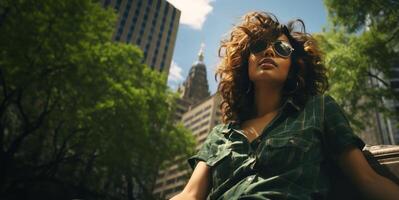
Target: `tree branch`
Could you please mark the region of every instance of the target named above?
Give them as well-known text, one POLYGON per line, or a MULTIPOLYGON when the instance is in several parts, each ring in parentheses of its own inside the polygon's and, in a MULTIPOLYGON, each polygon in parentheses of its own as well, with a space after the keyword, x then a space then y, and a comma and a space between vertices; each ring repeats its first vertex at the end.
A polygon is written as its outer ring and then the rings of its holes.
MULTIPOLYGON (((46 102, 42 112, 40 114, 38 118, 35 122, 33 126, 32 127, 30 123, 28 117, 24 111, 22 104, 22 92, 20 89, 18 96, 16 104, 19 111, 23 118, 24 122, 24 129, 23 133, 16 138, 12 143, 7 151, 7 153, 11 156, 17 151, 20 146, 22 142, 29 134, 33 132, 41 126, 45 118, 52 110, 52 109, 48 110, 51 93, 51 92, 48 93, 46 102)), ((56 103, 56 101, 51 107, 53 108, 56 103)))
POLYGON ((389 88, 390 86, 388 83, 376 75, 371 73, 370 71, 367 71, 367 75, 376 79, 383 84, 385 84, 383 85, 389 88))

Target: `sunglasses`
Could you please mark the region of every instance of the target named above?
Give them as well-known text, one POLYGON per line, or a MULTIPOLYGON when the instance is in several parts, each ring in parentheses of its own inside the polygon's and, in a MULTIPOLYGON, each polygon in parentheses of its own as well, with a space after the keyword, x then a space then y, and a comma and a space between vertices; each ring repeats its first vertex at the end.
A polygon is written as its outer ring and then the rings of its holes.
MULTIPOLYGON (((286 58, 289 57, 294 50, 289 43, 285 41, 277 40, 271 44, 275 53, 282 57, 286 58)), ((263 41, 258 41, 252 45, 251 44, 249 49, 252 54, 256 54, 261 52, 268 48, 269 46, 269 44, 263 41)))

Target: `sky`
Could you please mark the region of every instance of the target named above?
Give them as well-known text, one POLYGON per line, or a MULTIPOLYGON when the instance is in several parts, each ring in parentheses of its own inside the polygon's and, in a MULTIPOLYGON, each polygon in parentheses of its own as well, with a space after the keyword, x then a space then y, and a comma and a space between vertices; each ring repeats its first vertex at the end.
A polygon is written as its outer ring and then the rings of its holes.
POLYGON ((203 42, 204 46, 204 62, 207 67, 207 78, 209 86, 209 90, 211 94, 215 93, 217 88, 217 83, 214 77, 216 67, 219 61, 217 54, 221 40, 226 38, 233 25, 237 24, 242 16, 247 13, 253 11, 264 11, 274 13, 280 22, 285 23, 292 19, 300 18, 305 22, 306 32, 311 33, 321 32, 323 27, 327 26, 327 11, 322 0, 225 0, 166 0, 181 11, 180 21, 172 61, 168 78, 168 86, 174 90, 176 90, 179 84, 182 84, 194 62, 198 61, 198 53, 203 42))

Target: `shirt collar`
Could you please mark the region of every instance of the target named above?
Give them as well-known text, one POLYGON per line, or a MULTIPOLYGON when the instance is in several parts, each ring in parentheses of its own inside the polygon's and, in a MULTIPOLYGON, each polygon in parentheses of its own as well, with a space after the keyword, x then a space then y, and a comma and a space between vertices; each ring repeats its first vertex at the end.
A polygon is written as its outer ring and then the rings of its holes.
MULTIPOLYGON (((300 111, 300 106, 296 103, 295 102, 292 96, 286 96, 288 97, 284 97, 283 100, 284 102, 281 108, 282 110, 286 110, 288 105, 289 106, 292 107, 294 110, 299 111, 300 111)), ((238 124, 233 122, 228 122, 227 124, 221 127, 220 131, 223 133, 228 133, 231 131, 229 130, 236 129, 236 130, 240 129, 238 124)))
POLYGON ((284 98, 285 100, 285 102, 283 104, 282 109, 285 109, 287 105, 289 105, 297 111, 301 110, 300 109, 300 106, 296 103, 295 102, 292 96, 289 96, 284 98))

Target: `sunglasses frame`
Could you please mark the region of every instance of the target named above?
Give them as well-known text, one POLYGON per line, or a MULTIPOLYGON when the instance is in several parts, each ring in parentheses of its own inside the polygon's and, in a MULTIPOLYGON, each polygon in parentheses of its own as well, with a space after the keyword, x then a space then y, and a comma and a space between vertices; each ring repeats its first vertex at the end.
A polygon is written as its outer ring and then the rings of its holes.
POLYGON ((252 54, 257 54, 261 52, 262 52, 268 48, 269 48, 270 45, 272 45, 273 51, 278 55, 281 57, 286 58, 290 57, 290 56, 295 49, 287 42, 282 40, 277 40, 269 44, 268 44, 264 46, 266 47, 262 48, 262 50, 255 52, 251 51, 251 48, 250 51, 252 54), (280 44, 284 45, 290 49, 288 50, 290 50, 288 55, 283 55, 277 51, 275 46, 276 44, 277 43, 282 43, 280 44))

